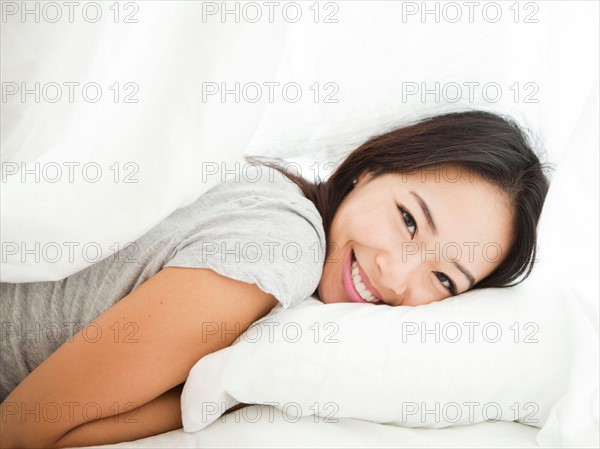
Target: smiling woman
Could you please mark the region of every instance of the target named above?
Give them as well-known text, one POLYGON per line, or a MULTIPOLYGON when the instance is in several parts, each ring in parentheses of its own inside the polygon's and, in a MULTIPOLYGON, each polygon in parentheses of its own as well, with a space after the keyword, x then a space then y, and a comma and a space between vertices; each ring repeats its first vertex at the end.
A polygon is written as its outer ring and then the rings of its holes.
POLYGON ((122 442, 181 428, 180 393, 192 367, 205 356, 228 346, 253 323, 270 312, 279 303, 285 309, 306 300, 313 293, 326 304, 347 301, 412 306, 429 303, 476 288, 503 286, 530 272, 535 252, 537 222, 549 187, 541 165, 516 124, 495 114, 476 111, 442 115, 374 137, 353 151, 325 183, 313 184, 282 172, 273 179, 260 164, 252 178, 222 183, 168 217, 135 241, 137 261, 124 257, 108 258, 59 282, 0 283, 0 314, 12 331, 1 341, 0 402, 0 447, 74 447, 122 442), (94 407, 95 415, 61 413, 58 418, 24 411, 46 409, 55 405, 94 407), (57 335, 44 339, 28 329, 57 329, 57 335), (278 248, 301 248, 294 255, 278 248))
POLYGON ((324 270, 316 294, 325 303, 350 302, 415 306, 441 300, 475 288, 506 287, 522 282, 531 272, 536 252, 537 225, 549 186, 544 170, 551 167, 540 162, 522 129, 510 118, 483 111, 466 111, 434 116, 372 138, 351 153, 325 183, 314 184, 292 174, 287 174, 313 202, 322 215, 328 243, 324 270))

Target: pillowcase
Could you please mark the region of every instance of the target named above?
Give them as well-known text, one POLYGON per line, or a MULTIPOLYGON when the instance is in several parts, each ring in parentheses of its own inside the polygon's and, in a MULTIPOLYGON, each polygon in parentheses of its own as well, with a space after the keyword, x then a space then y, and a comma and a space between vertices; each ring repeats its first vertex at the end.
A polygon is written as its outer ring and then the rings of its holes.
POLYGON ((399 426, 437 428, 489 421, 516 421, 541 428, 544 424, 553 405, 564 392, 570 367, 569 342, 564 337, 564 329, 569 327, 564 310, 570 298, 562 286, 548 283, 544 288, 528 289, 523 285, 512 288, 471 291, 457 297, 422 306, 412 307, 346 303, 325 304, 312 297, 293 308, 283 311, 277 308, 247 329, 231 346, 204 357, 192 368, 181 397, 183 426, 187 433, 205 428, 231 407, 239 403, 256 403, 273 405, 291 417, 312 415, 330 418, 330 423, 339 418, 355 418, 399 426))

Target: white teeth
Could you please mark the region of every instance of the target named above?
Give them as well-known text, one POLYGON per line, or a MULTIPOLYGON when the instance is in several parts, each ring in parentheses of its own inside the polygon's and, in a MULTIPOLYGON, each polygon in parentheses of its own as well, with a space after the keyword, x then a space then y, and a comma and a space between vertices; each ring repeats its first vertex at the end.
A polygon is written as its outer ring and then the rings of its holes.
POLYGON ((352 265, 352 276, 354 285, 361 298, 369 302, 373 302, 378 299, 368 290, 366 286, 362 281, 359 271, 358 266, 355 260, 352 265))

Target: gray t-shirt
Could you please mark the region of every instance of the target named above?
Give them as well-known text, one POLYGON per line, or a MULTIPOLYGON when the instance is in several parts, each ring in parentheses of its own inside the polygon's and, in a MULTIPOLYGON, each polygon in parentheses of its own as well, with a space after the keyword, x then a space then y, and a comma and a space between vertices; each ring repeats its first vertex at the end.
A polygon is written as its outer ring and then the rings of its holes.
POLYGON ((164 267, 209 268, 222 275, 255 285, 276 297, 282 308, 287 308, 311 296, 317 288, 323 269, 326 245, 322 219, 313 203, 304 196, 299 187, 277 171, 263 166, 241 171, 238 179, 228 174, 226 180, 203 194, 190 204, 177 210, 130 245, 113 255, 60 281, 25 283, 0 283, 0 319, 1 323, 0 368, 0 402, 32 371, 73 335, 164 267))

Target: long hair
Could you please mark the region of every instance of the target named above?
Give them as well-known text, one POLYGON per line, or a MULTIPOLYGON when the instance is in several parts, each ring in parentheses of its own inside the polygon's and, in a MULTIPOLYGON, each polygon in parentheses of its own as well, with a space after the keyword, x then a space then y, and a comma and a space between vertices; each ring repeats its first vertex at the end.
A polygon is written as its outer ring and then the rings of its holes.
POLYGON ((467 170, 502 190, 508 199, 513 211, 513 238, 505 258, 493 272, 472 288, 507 287, 519 284, 529 276, 536 257, 537 225, 549 187, 549 180, 543 171, 554 168, 549 164, 541 163, 531 146, 526 134, 512 118, 493 113, 475 110, 462 112, 451 112, 424 118, 410 125, 397 128, 371 138, 350 153, 325 182, 312 183, 306 179, 286 171, 279 166, 260 161, 255 157, 246 157, 247 162, 258 163, 276 169, 298 185, 304 195, 314 203, 322 218, 325 234, 329 241, 329 231, 333 218, 343 199, 353 189, 352 181, 357 178, 366 170, 372 172, 373 178, 388 173, 408 173, 423 169, 440 169, 447 166, 456 166, 467 170))

